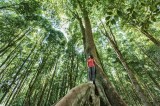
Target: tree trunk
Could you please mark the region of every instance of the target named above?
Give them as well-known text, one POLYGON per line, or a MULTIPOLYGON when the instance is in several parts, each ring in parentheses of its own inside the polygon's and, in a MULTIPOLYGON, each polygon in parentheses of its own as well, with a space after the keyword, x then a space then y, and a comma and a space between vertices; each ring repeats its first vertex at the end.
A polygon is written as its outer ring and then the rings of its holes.
POLYGON ((82 9, 84 21, 85 29, 86 46, 85 54, 86 53, 87 55, 92 54, 96 62, 97 79, 102 85, 107 98, 108 98, 109 103, 113 106, 126 106, 125 102, 122 100, 116 91, 113 87, 109 80, 105 74, 103 69, 102 68, 102 64, 101 64, 99 59, 98 56, 98 55, 95 44, 94 43, 92 32, 90 20, 88 16, 88 15, 87 11, 82 9))
MULTIPOLYGON (((32 54, 35 49, 36 45, 35 43, 35 45, 32 49, 31 51, 22 64, 16 73, 13 79, 13 80, 9 86, 8 91, 9 91, 14 83, 15 83, 16 79, 18 76, 21 70, 25 64, 26 62, 32 54)), ((0 104, 4 98, 7 94, 9 92, 5 92, 0 100, 0 104)))
POLYGON ((145 48, 144 48, 139 45, 138 44, 139 49, 145 54, 143 55, 146 55, 151 62, 156 66, 157 70, 160 70, 160 65, 157 64, 152 57, 147 54, 145 48))
POLYGON ((156 45, 159 47, 160 47, 160 41, 156 39, 149 33, 147 31, 143 29, 141 29, 141 32, 148 38, 156 45))
POLYGON ((94 106, 100 106, 99 102, 99 98, 97 97, 96 96, 94 90, 95 92, 94 88, 95 89, 94 85, 90 83, 84 83, 86 84, 82 84, 78 86, 77 86, 69 91, 69 93, 62 98, 55 106, 91 106, 89 105, 94 106))
MULTIPOLYGON (((30 103, 30 98, 33 92, 33 88, 38 78, 41 73, 42 70, 47 62, 47 61, 49 57, 50 56, 46 54, 47 56, 46 57, 44 56, 42 60, 42 63, 38 65, 40 66, 37 68, 36 75, 32 77, 32 79, 29 83, 29 87, 27 91, 25 96, 26 96, 23 102, 23 104, 24 106, 28 106, 29 105, 30 106, 31 102, 30 103)), ((51 51, 49 50, 48 49, 49 45, 45 50, 46 51, 51 51)))
POLYGON ((148 75, 157 87, 160 91, 160 85, 155 79, 150 72, 147 72, 148 75))
POLYGON ((18 48, 23 40, 13 49, 15 50, 12 50, 5 60, 4 60, 0 66, 0 69, 5 63, 6 65, 6 63, 14 54, 15 53, 16 53, 17 48, 18 48))
MULTIPOLYGON (((125 82, 120 77, 119 73, 117 73, 117 77, 119 82, 119 80, 121 85, 120 85, 121 87, 120 87, 122 89, 123 92, 122 93, 125 94, 125 99, 127 99, 127 101, 131 102, 131 105, 132 103, 136 105, 138 105, 134 97, 134 95, 131 96, 131 93, 128 92, 128 89, 125 89, 125 87, 124 84, 125 82), (133 102, 130 101, 133 101, 133 102), (132 99, 134 99, 132 100, 132 99), (133 102, 134 102, 134 103, 133 102)), ((118 72, 118 70, 116 69, 116 72, 118 72)))
POLYGON ((43 97, 45 93, 46 87, 47 89, 47 83, 48 85, 47 79, 45 83, 45 84, 41 92, 42 92, 39 99, 37 106, 41 106, 41 104, 43 101, 43 97))
MULTIPOLYGON (((151 106, 151 103, 150 105, 149 100, 145 94, 144 91, 138 82, 138 81, 134 75, 133 72, 128 65, 123 57, 123 56, 120 51, 117 44, 116 44, 115 40, 112 40, 112 39, 108 33, 107 32, 104 26, 105 32, 105 34, 104 34, 109 40, 111 44, 117 55, 117 56, 121 62, 127 72, 130 79, 136 91, 144 106, 151 106)), ((111 27, 109 27, 111 35, 112 36, 114 36, 110 28, 111 27)))
MULTIPOLYGON (((17 86, 19 87, 15 89, 17 89, 16 92, 12 98, 9 104, 7 105, 10 106, 15 97, 17 97, 20 92, 21 91, 23 86, 25 83, 25 81, 29 75, 30 74, 28 70, 30 70, 31 69, 33 64, 34 64, 34 61, 31 61, 27 66, 27 70, 26 68, 25 73, 22 74, 21 82, 19 86, 17 86)), ((35 58, 37 54, 35 54, 33 59, 35 59, 35 58)))
POLYGON ((14 57, 13 56, 11 60, 10 58, 10 62, 9 60, 8 64, 6 64, 4 68, 0 71, 0 75, 1 79, 0 77, 1 81, 4 76, 4 74, 3 76, 4 72, 7 72, 5 71, 8 67, 13 61, 17 56, 19 53, 17 52, 14 57))
POLYGON ((13 90, 14 92, 12 92, 12 94, 11 94, 12 98, 11 97, 8 98, 7 102, 6 102, 5 106, 10 106, 16 95, 18 95, 18 93, 19 93, 23 85, 26 78, 26 76, 23 76, 23 78, 21 79, 21 81, 19 82, 18 86, 15 87, 14 90, 13 90), (15 91, 16 90, 16 91, 15 91))
POLYGON ((0 10, 2 9, 6 9, 11 8, 18 5, 19 4, 14 4, 6 6, 2 6, 1 5, 0 10))
MULTIPOLYGON (((102 83, 103 89, 101 90, 104 90, 105 94, 105 95, 107 98, 109 102, 112 106, 126 106, 126 104, 121 98, 113 87, 108 79, 105 74, 103 68, 102 70, 102 66, 98 57, 98 55, 95 44, 94 43, 92 32, 92 30, 90 20, 88 16, 88 12, 86 11, 84 7, 83 8, 81 4, 79 1, 79 5, 81 9, 83 16, 85 28, 83 28, 83 30, 85 29, 85 37, 84 35, 85 43, 84 41, 85 53, 87 57, 88 55, 92 54, 96 62, 96 64, 97 78, 96 78, 101 85, 102 83)), ((106 102, 108 101, 103 101, 106 102)), ((83 35, 83 32, 82 33, 83 35)))
POLYGON ((31 32, 31 28, 28 28, 22 35, 18 36, 18 38, 17 39, 12 41, 7 44, 7 46, 3 47, 5 48, 0 49, 0 53, 4 52, 5 50, 12 46, 13 46, 20 40, 27 34, 31 32))
MULTIPOLYGON (((51 80, 50 81, 49 89, 48 90, 47 97, 45 98, 47 98, 45 102, 45 106, 49 105, 48 104, 49 99, 51 95, 51 92, 53 84, 53 80, 56 74, 58 61, 59 57, 59 55, 54 64, 54 68, 51 80)), ((52 68, 51 67, 51 69, 52 69, 52 68)))

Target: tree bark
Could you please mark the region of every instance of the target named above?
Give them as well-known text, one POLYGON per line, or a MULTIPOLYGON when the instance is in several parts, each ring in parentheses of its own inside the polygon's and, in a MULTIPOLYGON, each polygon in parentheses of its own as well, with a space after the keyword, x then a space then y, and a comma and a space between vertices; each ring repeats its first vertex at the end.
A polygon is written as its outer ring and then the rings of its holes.
POLYGON ((113 106, 127 106, 127 104, 123 101, 114 88, 106 76, 106 74, 105 74, 99 57, 96 47, 94 43, 92 31, 91 25, 87 10, 86 10, 85 6, 85 2, 86 1, 82 2, 79 0, 77 0, 77 2, 80 8, 80 10, 82 13, 83 23, 82 20, 79 16, 77 12, 73 12, 72 9, 69 9, 72 14, 78 21, 81 29, 82 35, 83 36, 82 38, 84 47, 84 51, 87 59, 88 55, 92 54, 96 62, 96 69, 97 73, 96 77, 97 75, 96 81, 97 79, 96 83, 98 81, 101 86, 101 87, 96 86, 98 87, 96 88, 100 88, 99 91, 99 92, 103 92, 104 90, 104 95, 105 97, 100 97, 104 99, 103 100, 106 98, 106 101, 104 101, 102 102, 107 103, 107 101, 107 99, 109 103, 107 104, 111 104, 113 106))
MULTIPOLYGON (((8 91, 10 90, 12 85, 13 85, 14 82, 15 84, 16 79, 18 76, 21 70, 25 64, 26 62, 32 54, 35 49, 36 45, 35 43, 35 45, 32 49, 31 51, 22 64, 16 73, 13 79, 13 80, 9 86, 8 91)), ((1 103, 2 101, 7 94, 9 92, 5 92, 0 100, 1 103)))
POLYGON ((4 72, 7 72, 5 71, 8 67, 13 61, 17 56, 19 53, 17 52, 18 53, 14 54, 15 56, 11 58, 13 59, 9 59, 11 60, 7 63, 9 64, 6 64, 4 68, 0 71, 0 75, 1 79, 0 77, 1 81, 4 76, 4 74, 3 76, 4 72))
POLYGON ((138 44, 139 49, 145 54, 143 55, 146 55, 151 62, 156 66, 157 70, 159 70, 160 72, 160 65, 158 65, 152 57, 147 54, 145 48, 144 48, 139 45, 138 44))
POLYGON ((46 81, 43 88, 41 92, 42 92, 40 96, 40 98, 38 102, 37 106, 41 106, 42 100, 43 102, 43 97, 45 93, 46 87, 47 89, 48 82, 46 81))
MULTIPOLYGON (((88 55, 92 54, 96 62, 96 66, 97 76, 96 80, 102 84, 103 88, 104 91, 106 96, 108 99, 109 103, 113 106, 126 106, 126 104, 121 98, 113 87, 112 85, 106 76, 103 69, 102 70, 102 65, 99 60, 98 55, 95 44, 94 43, 92 31, 90 20, 88 16, 88 12, 86 10, 84 6, 82 6, 82 4, 78 1, 82 12, 84 23, 85 28, 81 28, 82 32, 85 29, 85 35, 83 35, 85 40, 84 44, 86 45, 84 45, 85 49, 85 53, 87 57, 88 55)), ((81 24, 80 22, 80 26, 82 26, 81 24)), ((81 33, 84 34, 83 32, 81 33)))
POLYGON ((121 62, 127 72, 130 79, 136 91, 144 106, 151 106, 151 103, 150 105, 149 100, 145 94, 144 91, 138 82, 138 81, 134 75, 133 72, 128 65, 123 57, 123 56, 119 49, 117 43, 116 45, 115 40, 111 40, 113 39, 109 36, 114 36, 110 28, 111 27, 109 27, 111 35, 108 34, 104 26, 103 24, 103 26, 105 31, 104 35, 108 38, 111 44, 117 55, 117 56, 121 62))
POLYGON ((9 60, 11 56, 13 56, 17 49, 20 45, 23 40, 13 49, 15 50, 12 50, 5 60, 4 60, 0 66, 0 68, 9 60))
POLYGON ((160 85, 155 79, 150 72, 147 72, 148 75, 157 87, 160 91, 160 85))
POLYGON ((159 47, 160 47, 160 41, 156 39, 149 33, 147 31, 143 29, 141 29, 141 32, 148 38, 156 45, 159 47))
MULTIPOLYGON (((56 74, 58 61, 59 55, 58 58, 56 60, 54 64, 54 69, 51 80, 50 81, 49 89, 48 90, 47 97, 45 98, 47 98, 45 102, 45 106, 49 105, 48 104, 49 99, 51 95, 51 92, 53 84, 53 80, 56 74)), ((51 69, 52 69, 52 68, 51 67, 51 69)))
MULTIPOLYGON (((27 66, 27 70, 26 68, 25 73, 22 74, 21 82, 19 86, 17 86, 19 87, 15 89, 17 89, 16 92, 9 103, 8 106, 10 106, 15 97, 17 97, 17 96, 22 89, 22 88, 25 83, 25 81, 29 75, 30 74, 28 70, 31 70, 32 66, 34 63, 34 61, 31 61, 27 66)), ((37 58, 35 58, 37 54, 34 54, 34 56, 33 60, 35 59, 37 58)))
MULTIPOLYGON (((78 86, 77 86, 69 91, 68 94, 63 97, 55 106, 90 106, 88 105, 87 105, 90 98, 91 97, 93 105, 94 106, 100 106, 98 99, 94 94, 95 94, 94 91, 95 88, 93 84, 89 83, 84 83, 86 84, 82 84, 78 86)), ((91 104, 90 102, 89 104, 91 104)))
POLYGON ((84 50, 86 50, 86 42, 85 33, 85 29, 83 25, 81 17, 80 19, 78 15, 77 21, 78 20, 81 30, 82 35, 82 39, 84 47, 84 50))
MULTIPOLYGON (((47 56, 46 57, 44 56, 42 60, 43 60, 41 64, 39 66, 37 70, 37 72, 35 76, 33 77, 29 84, 29 87, 27 91, 25 99, 23 103, 24 106, 28 106, 29 105, 30 106, 31 105, 30 98, 33 92, 33 88, 38 78, 41 73, 42 70, 47 62, 47 61, 49 57, 50 56, 46 54, 47 56)), ((48 46, 45 50, 46 52, 48 50, 48 46)))
POLYGON ((8 43, 7 46, 3 47, 5 48, 0 49, 0 53, 1 53, 10 47, 13 46, 20 40, 27 34, 30 33, 31 29, 32 28, 29 28, 21 35, 14 41, 14 40, 8 43))
POLYGON ((11 5, 6 6, 2 6, 1 5, 0 10, 2 9, 6 9, 11 8, 19 4, 13 4, 11 5))

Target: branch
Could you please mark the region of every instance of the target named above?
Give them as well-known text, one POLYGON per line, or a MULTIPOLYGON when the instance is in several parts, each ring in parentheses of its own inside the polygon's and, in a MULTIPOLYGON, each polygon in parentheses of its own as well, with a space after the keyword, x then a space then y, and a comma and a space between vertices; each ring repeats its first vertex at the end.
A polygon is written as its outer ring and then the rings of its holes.
POLYGON ((112 36, 112 38, 115 44, 117 45, 117 40, 116 42, 115 37, 110 27, 111 26, 108 26, 111 34, 112 36))
POLYGON ((86 103, 85 102, 89 100, 89 97, 92 97, 92 101, 94 99, 96 99, 92 96, 95 95, 94 88, 95 90, 95 86, 93 84, 89 83, 84 83, 86 84, 82 84, 78 86, 77 86, 69 91, 68 94, 63 97, 55 106, 77 106, 82 105, 82 106, 86 103))

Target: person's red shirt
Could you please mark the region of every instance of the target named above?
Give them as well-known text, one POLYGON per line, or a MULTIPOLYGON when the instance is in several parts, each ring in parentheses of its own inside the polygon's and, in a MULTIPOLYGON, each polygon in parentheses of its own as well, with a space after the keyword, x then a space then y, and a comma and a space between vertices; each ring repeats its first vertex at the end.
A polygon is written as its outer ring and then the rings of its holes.
POLYGON ((87 63, 88 67, 94 67, 95 65, 94 59, 90 58, 87 60, 87 63))

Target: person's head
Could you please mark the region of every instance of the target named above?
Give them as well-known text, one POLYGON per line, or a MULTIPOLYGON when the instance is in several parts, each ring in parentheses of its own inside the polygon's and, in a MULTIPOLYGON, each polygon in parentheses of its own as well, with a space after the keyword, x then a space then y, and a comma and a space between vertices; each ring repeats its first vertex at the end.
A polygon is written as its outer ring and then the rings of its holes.
POLYGON ((90 55, 87 57, 93 59, 93 57, 94 56, 90 55))

